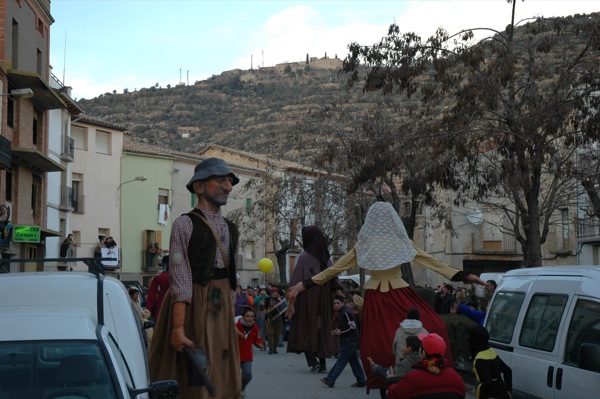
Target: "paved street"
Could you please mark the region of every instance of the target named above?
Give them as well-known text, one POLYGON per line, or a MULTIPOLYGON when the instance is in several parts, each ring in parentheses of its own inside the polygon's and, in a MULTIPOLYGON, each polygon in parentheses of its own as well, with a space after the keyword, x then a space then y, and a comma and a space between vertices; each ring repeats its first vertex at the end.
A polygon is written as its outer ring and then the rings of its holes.
MULTIPOLYGON (((267 398, 290 399, 349 399, 353 398, 376 399, 380 398, 378 390, 367 395, 365 388, 353 388, 349 386, 356 381, 348 365, 336 382, 335 387, 330 389, 318 380, 326 374, 316 374, 311 372, 307 366, 304 355, 288 354, 285 347, 278 349, 278 354, 269 355, 267 351, 261 351, 255 348, 253 368, 253 378, 246 390, 246 399, 263 399, 267 398)), ((473 385, 467 385, 467 398, 474 399, 474 389, 473 385)), ((327 369, 331 368, 335 362, 335 359, 327 359, 327 369)))

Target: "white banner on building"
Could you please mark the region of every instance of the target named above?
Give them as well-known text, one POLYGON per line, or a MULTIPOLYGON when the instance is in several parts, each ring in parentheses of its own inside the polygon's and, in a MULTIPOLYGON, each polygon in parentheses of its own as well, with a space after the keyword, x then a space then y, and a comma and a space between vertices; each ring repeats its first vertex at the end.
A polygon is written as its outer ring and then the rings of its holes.
POLYGON ((116 258, 116 260, 114 261, 102 261, 101 263, 105 266, 110 266, 115 267, 119 265, 119 248, 115 247, 111 248, 101 248, 101 257, 104 258, 116 258))

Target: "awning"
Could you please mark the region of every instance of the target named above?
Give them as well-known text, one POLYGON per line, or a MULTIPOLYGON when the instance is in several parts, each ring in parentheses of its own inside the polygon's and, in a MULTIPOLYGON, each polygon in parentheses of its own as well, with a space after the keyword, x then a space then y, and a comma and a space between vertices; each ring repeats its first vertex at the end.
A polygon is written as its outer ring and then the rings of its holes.
POLYGON ((50 229, 49 228, 40 226, 40 238, 43 240, 48 237, 60 237, 62 236, 60 232, 50 229))
POLYGON ((34 96, 31 99, 36 109, 43 111, 54 109, 67 109, 67 106, 55 90, 50 87, 47 83, 42 80, 38 74, 30 72, 9 69, 8 74, 9 90, 29 88, 34 92, 34 96))
POLYGON ((12 147, 12 155, 16 160, 20 159, 24 161, 28 164, 34 167, 43 172, 55 172, 66 171, 66 167, 56 162, 38 150, 34 148, 18 147, 12 147))

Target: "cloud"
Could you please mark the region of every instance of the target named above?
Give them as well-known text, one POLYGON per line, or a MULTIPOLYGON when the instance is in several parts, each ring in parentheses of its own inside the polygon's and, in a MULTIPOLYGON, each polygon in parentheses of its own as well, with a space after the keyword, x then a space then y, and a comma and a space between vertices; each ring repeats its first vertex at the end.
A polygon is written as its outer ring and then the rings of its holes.
POLYGON ((387 25, 378 25, 356 22, 356 18, 341 19, 336 21, 332 26, 328 26, 319 13, 310 6, 298 6, 289 8, 271 16, 260 30, 253 33, 253 43, 259 43, 248 49, 248 55, 237 58, 233 62, 233 68, 247 68, 250 53, 254 56, 254 63, 255 67, 262 64, 262 57, 264 53, 264 66, 270 66, 285 62, 301 62, 305 60, 307 54, 312 57, 322 57, 326 54, 331 58, 336 55, 343 59, 347 52, 348 43, 366 38, 374 41, 380 39, 387 29, 387 25))

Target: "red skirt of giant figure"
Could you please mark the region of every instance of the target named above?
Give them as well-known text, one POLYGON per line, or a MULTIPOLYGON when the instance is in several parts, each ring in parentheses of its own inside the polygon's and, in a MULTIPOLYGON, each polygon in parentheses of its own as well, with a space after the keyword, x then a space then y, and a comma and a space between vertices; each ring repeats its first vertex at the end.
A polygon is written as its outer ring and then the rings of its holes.
POLYGON ((404 320, 410 307, 416 307, 420 313, 420 319, 425 329, 430 333, 437 333, 447 342, 445 361, 448 367, 453 367, 453 362, 448 334, 445 324, 429 304, 410 287, 391 289, 385 293, 371 289, 365 290, 365 298, 362 313, 360 349, 361 360, 367 374, 367 389, 380 389, 385 387, 384 381, 370 373, 368 357, 372 358, 374 362, 384 367, 395 366, 395 357, 392 351, 392 345, 399 323, 404 320))

